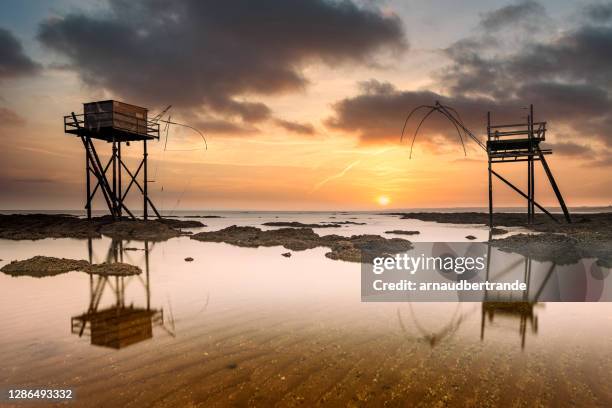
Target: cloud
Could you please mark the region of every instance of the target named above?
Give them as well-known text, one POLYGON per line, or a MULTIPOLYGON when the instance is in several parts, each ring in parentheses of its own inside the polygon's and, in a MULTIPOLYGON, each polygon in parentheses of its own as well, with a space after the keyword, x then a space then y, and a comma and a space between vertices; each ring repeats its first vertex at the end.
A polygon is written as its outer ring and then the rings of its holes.
POLYGON ((32 60, 24 53, 22 45, 16 37, 9 31, 3 28, 0 28, 0 80, 7 78, 11 78, 36 74, 40 69, 40 65, 32 60))
POLYGON ((205 134, 230 134, 234 135, 243 134, 252 134, 258 132, 257 128, 244 125, 234 122, 216 119, 212 119, 210 120, 202 120, 197 123, 197 127, 202 129, 205 134))
POLYGON ((288 131, 300 134, 311 135, 315 133, 315 130, 312 124, 295 122, 279 119, 275 120, 276 125, 288 131))
POLYGON ((16 126, 22 125, 26 122, 22 117, 12 110, 8 109, 9 108, 0 107, 0 126, 16 126))
POLYGON ((187 0, 172 2, 171 6, 158 0, 110 0, 110 11, 101 14, 72 13, 60 18, 49 19, 41 24, 38 37, 43 44, 63 57, 88 85, 106 89, 127 100, 153 107, 171 103, 176 106, 197 109, 205 108, 218 114, 255 122, 270 118, 270 109, 262 103, 244 100, 253 96, 277 94, 303 89, 309 83, 302 70, 311 63, 322 63, 334 66, 343 63, 372 64, 380 51, 404 49, 407 45, 401 21, 395 14, 383 14, 379 9, 359 7, 351 0, 336 1, 316 0, 205 1, 187 0))
POLYGON ((578 157, 583 156, 590 155, 594 154, 594 150, 590 146, 582 145, 572 142, 561 142, 557 143, 548 143, 545 148, 552 148, 555 154, 572 157, 578 157))
MULTIPOLYGON (((332 128, 357 133, 361 141, 366 143, 389 142, 398 143, 404 122, 410 110, 420 105, 431 105, 437 101, 452 106, 460 112, 465 123, 473 129, 482 129, 487 109, 495 109, 503 111, 496 103, 488 99, 476 98, 450 97, 430 91, 402 91, 395 88, 392 84, 371 80, 360 84, 361 93, 356 96, 343 99, 333 105, 334 115, 326 121, 326 125, 332 128)), ((420 130, 435 138, 426 140, 447 142, 445 141, 459 142, 456 130, 450 122, 438 113, 432 115, 420 130)), ((411 138, 421 118, 428 110, 422 110, 412 118, 407 127, 405 137, 411 138)))
POLYGON ((612 2, 605 3, 599 3, 586 5, 582 13, 589 19, 595 22, 602 23, 612 20, 612 2))
MULTIPOLYGON (((438 93, 426 90, 404 91, 396 89, 390 84, 373 81, 361 86, 359 94, 339 101, 334 105, 334 113, 327 123, 332 127, 357 133, 361 141, 388 141, 397 139, 407 111, 421 104, 430 104, 439 99, 456 108, 465 118, 466 123, 477 132, 484 128, 486 111, 494 111, 494 121, 516 120, 526 115, 523 109, 534 103, 536 120, 549 120, 549 129, 567 128, 565 133, 582 139, 581 143, 601 142, 612 147, 612 55, 612 26, 583 22, 576 26, 570 27, 553 37, 524 39, 520 46, 510 46, 504 42, 505 35, 484 34, 484 29, 502 16, 516 19, 535 7, 532 3, 519 3, 523 6, 508 6, 483 15, 479 33, 456 42, 443 51, 449 59, 449 64, 432 74, 438 93)), ((434 136, 453 138, 454 131, 433 114, 423 130, 434 136)))
POLYGON ((526 23, 533 27, 537 27, 537 22, 542 20, 546 13, 544 7, 537 2, 528 0, 514 4, 508 5, 492 11, 482 14, 480 23, 481 27, 488 31, 496 31, 506 27, 516 26, 517 24, 526 23))

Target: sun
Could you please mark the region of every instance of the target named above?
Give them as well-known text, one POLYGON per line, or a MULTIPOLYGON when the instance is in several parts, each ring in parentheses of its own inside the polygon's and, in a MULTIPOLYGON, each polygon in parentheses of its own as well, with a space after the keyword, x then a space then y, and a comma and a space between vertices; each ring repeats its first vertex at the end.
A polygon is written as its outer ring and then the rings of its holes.
POLYGON ((378 196, 377 199, 376 199, 379 205, 384 206, 388 205, 390 202, 391 201, 389 197, 385 195, 380 195, 382 196, 378 196))

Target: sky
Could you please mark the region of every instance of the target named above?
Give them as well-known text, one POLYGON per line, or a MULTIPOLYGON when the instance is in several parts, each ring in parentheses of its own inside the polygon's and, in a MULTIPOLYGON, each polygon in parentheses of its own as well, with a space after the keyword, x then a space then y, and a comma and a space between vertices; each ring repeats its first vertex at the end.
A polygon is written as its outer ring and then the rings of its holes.
MULTIPOLYGON (((400 143, 400 135, 407 113, 418 105, 440 101, 455 108, 475 135, 485 140, 487 110, 495 122, 524 121, 529 104, 534 104, 536 120, 548 121, 547 146, 555 151, 548 161, 569 207, 612 205, 612 114, 612 2, 590 1, 435 1, 315 0, 205 1, 187 0, 29 1, 5 0, 0 18, 0 139, 0 209, 83 209, 85 152, 79 140, 63 132, 63 115, 82 111, 82 103, 112 98, 146 107, 153 114, 170 105, 171 119, 199 128, 206 135, 208 151, 197 132, 175 125, 149 146, 150 193, 158 208, 167 211, 198 209, 223 210, 368 210, 437 207, 484 207, 487 203, 486 153, 468 140, 465 153, 452 126, 434 114, 422 126, 410 157, 410 139, 421 117, 407 123, 408 137, 400 143)), ((536 200, 543 205, 558 205, 541 168, 536 165, 536 200)), ((526 166, 503 163, 497 170, 520 187, 526 185, 526 166)), ((494 186, 496 206, 524 205, 516 193, 496 182, 494 186)), ((123 150, 127 161, 134 166, 142 155, 142 145, 135 143, 123 150)), ((97 143, 100 155, 110 152, 109 144, 97 143)), ((134 193, 127 201, 134 206, 140 200, 134 193)), ((104 208, 99 197, 95 208, 104 208)))

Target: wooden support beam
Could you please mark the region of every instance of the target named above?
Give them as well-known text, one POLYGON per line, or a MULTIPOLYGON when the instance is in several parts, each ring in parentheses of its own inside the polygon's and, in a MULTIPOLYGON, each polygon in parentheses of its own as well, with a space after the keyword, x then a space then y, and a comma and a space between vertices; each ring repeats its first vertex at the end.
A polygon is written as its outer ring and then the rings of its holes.
POLYGON ((130 190, 132 186, 135 182, 138 175, 143 165, 143 161, 142 160, 140 164, 133 176, 132 176, 130 171, 126 167, 125 165, 121 160, 120 163, 126 170, 130 176, 131 180, 124 192, 122 197, 122 201, 124 200, 130 190))
POLYGON ((91 221, 91 189, 90 172, 90 168, 89 155, 86 154, 86 164, 85 168, 86 172, 86 201, 87 219, 91 221))
MULTIPOLYGON (((141 192, 144 196, 144 191, 143 187, 139 184, 136 178, 136 174, 132 174, 128 167, 122 162, 121 163, 126 171, 130 176, 132 178, 133 184, 137 186, 137 187, 141 192)), ((147 195, 146 199, 158 218, 160 219, 162 218, 160 214, 149 197, 147 195)), ((142 163, 144 166, 144 159, 142 163)))
POLYGON ((85 136, 82 136, 81 139, 85 147, 87 156, 88 156, 89 160, 92 165, 91 169, 97 179, 110 212, 114 219, 116 215, 114 211, 113 202, 111 198, 112 194, 110 187, 106 178, 100 170, 101 169, 101 165, 93 144, 89 138, 85 136))
MULTIPOLYGON (((523 192, 503 177, 491 169, 491 173, 514 190, 525 198, 529 200, 529 197, 523 192)), ((555 215, 552 214, 538 203, 532 200, 535 206, 540 209, 540 210, 546 214, 556 222, 560 222, 553 216, 555 215)))
MULTIPOLYGON (((122 175, 121 166, 118 166, 117 185, 117 191, 116 195, 118 202, 118 208, 119 216, 121 219, 122 213, 123 202, 122 197, 122 175)), ((120 141, 117 145, 117 158, 120 162, 121 160, 121 143, 120 141)))
POLYGON ((144 188, 142 192, 144 197, 143 204, 143 209, 144 211, 143 214, 145 222, 148 218, 148 172, 147 159, 148 155, 147 150, 147 142, 145 139, 143 142, 143 151, 144 173, 144 188))
MULTIPOLYGON (((550 169, 545 159, 543 154, 540 154, 541 163, 548 177, 555 194, 563 212, 566 220, 569 223, 571 223, 571 219, 570 215, 563 198, 554 178, 550 169)), ((539 152, 539 147, 538 150, 539 152)))
MULTIPOLYGON (((98 181, 95 186, 90 196, 91 197, 90 200, 94 197, 96 192, 100 185, 99 181, 98 181)), ((108 169, 112 163, 112 158, 110 158, 107 164, 103 170, 103 175, 104 173, 105 177, 108 169)))

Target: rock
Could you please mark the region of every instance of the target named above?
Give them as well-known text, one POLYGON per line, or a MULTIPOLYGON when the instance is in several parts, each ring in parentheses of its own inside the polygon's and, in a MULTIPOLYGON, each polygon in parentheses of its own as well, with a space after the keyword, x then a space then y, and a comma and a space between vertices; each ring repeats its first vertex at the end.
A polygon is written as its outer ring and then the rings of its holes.
POLYGON ((186 257, 184 260, 187 262, 191 262, 194 261, 194 258, 190 257, 186 257))
POLYGON ((138 220, 128 220, 124 221, 118 221, 102 225, 99 229, 101 234, 117 239, 133 239, 138 240, 161 241, 176 237, 186 234, 177 227, 180 225, 187 227, 192 227, 196 223, 202 224, 197 221, 161 220, 144 221, 138 220))
POLYGON ((320 247, 327 247, 332 250, 326 254, 327 258, 355 262, 361 262, 362 252, 365 257, 364 261, 369 262, 375 256, 399 253, 413 248, 410 241, 398 238, 389 239, 375 235, 358 235, 347 237, 336 235, 319 236, 309 228, 283 228, 264 231, 255 227, 238 226, 234 225, 218 231, 201 232, 191 236, 192 239, 208 242, 223 242, 241 247, 280 246, 293 251, 298 251, 320 247))
POLYGON ((138 274, 142 272, 139 267, 123 263, 113 263, 91 264, 84 260, 79 260, 41 256, 37 256, 24 260, 11 262, 0 269, 3 272, 12 276, 24 276, 41 277, 52 276, 72 271, 80 271, 99 275, 112 276, 125 276, 138 274))
POLYGON ((284 257, 287 257, 288 258, 292 256, 291 252, 288 252, 280 254, 284 257))
POLYGON ((79 260, 41 256, 37 256, 24 260, 11 262, 0 269, 3 272, 12 276, 30 276, 37 277, 52 276, 72 271, 78 271, 90 266, 89 262, 83 260, 79 260))
POLYGON ((390 231, 389 231, 384 232, 388 234, 407 235, 415 235, 420 234, 420 231, 402 230, 392 230, 390 231))
MULTIPOLYGON (((582 258, 596 258, 599 266, 608 267, 612 266, 612 212, 607 212, 598 213, 576 214, 572 215, 572 223, 565 223, 562 216, 557 215, 559 222, 555 222, 545 214, 536 214, 534 224, 526 225, 526 215, 518 213, 495 213, 494 220, 496 225, 511 226, 519 226, 541 234, 520 234, 501 239, 491 240, 492 244, 508 252, 514 252, 523 254, 532 253, 537 260, 561 263, 576 262, 578 256, 582 258)), ((488 213, 470 213, 398 213, 392 214, 405 219, 413 219, 460 224, 488 224, 488 213)))
POLYGON ((281 227, 300 228, 336 228, 340 226, 335 224, 338 223, 320 224, 315 223, 311 224, 307 224, 299 222, 291 221, 293 222, 268 222, 261 224, 267 226, 281 227))
POLYGON ((535 235, 519 234, 502 239, 492 241, 493 245, 503 251, 507 252, 518 253, 522 255, 538 261, 553 261, 558 264, 572 264, 578 262, 583 256, 577 245, 577 241, 570 237, 559 234, 552 234, 547 233, 535 235))
POLYGON ((469 240, 474 240, 478 238, 472 235, 467 235, 465 238, 469 240))
POLYGON ((0 215, 0 238, 15 240, 35 240, 47 238, 98 238, 103 234, 112 238, 160 241, 187 234, 179 229, 205 226, 201 222, 192 220, 186 221, 165 219, 144 221, 140 220, 126 220, 114 221, 111 216, 97 217, 89 220, 68 215, 30 214, 13 214, 11 215, 0 215))

